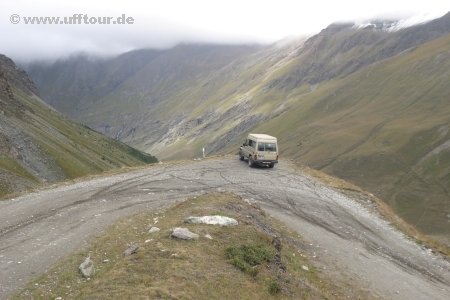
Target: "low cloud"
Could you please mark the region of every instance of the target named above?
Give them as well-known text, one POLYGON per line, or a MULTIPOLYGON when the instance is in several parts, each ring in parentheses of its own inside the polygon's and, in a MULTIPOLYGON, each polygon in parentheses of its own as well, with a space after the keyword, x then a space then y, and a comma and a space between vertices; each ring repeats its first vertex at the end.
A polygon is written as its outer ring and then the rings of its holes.
MULTIPOLYGON (((53 60, 76 53, 83 52, 104 56, 114 55, 135 49, 146 48, 162 49, 171 47, 182 42, 228 43, 226 44, 249 43, 269 44, 290 35, 298 35, 316 33, 333 22, 375 16, 401 16, 412 15, 421 9, 412 7, 406 1, 403 7, 396 2, 396 7, 389 8, 389 2, 380 0, 375 7, 368 9, 360 7, 360 1, 342 0, 346 3, 333 1, 321 3, 297 3, 293 1, 281 0, 270 6, 264 5, 259 1, 239 1, 215 2, 198 0, 182 1, 149 2, 145 3, 128 0, 120 4, 98 1, 94 2, 82 0, 61 6, 58 1, 48 0, 35 1, 32 8, 25 0, 16 0, 3 5, 0 14, 0 52, 22 63, 37 60, 53 60), (77 24, 47 24, 31 24, 30 18, 27 25, 25 19, 34 17, 60 17, 59 22, 66 23, 77 20, 77 24), (123 16, 133 20, 132 24, 83 24, 87 21, 96 21, 89 18, 110 18, 112 22, 123 16), (18 24, 12 24, 18 20, 18 24)), ((443 15, 447 12, 446 8, 435 9, 443 15)), ((427 3, 428 7, 433 7, 433 3, 427 3)), ((450 4, 446 5, 450 11, 450 4)))

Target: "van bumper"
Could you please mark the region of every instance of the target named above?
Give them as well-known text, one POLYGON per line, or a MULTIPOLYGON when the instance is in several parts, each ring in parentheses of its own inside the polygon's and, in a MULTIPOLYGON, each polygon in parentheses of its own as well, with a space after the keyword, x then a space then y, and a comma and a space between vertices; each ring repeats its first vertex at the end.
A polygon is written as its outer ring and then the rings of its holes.
POLYGON ((261 166, 268 166, 273 163, 278 163, 278 160, 257 160, 252 162, 254 162, 254 164, 261 166))

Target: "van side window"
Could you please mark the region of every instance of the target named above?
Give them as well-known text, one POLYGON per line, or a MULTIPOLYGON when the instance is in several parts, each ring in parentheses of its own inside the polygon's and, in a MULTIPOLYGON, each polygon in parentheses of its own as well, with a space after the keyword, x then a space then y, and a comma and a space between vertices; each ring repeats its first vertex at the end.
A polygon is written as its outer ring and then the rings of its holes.
POLYGON ((264 151, 264 143, 258 143, 258 151, 264 151))
POLYGON ((274 143, 265 143, 265 150, 271 152, 275 152, 276 150, 276 144, 274 143))

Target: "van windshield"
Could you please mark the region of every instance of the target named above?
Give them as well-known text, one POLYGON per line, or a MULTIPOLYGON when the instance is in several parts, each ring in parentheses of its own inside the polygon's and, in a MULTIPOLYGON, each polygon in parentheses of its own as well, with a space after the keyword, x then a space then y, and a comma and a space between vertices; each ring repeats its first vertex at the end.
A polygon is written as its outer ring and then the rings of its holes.
POLYGON ((262 142, 258 143, 258 151, 276 152, 276 143, 265 143, 262 142))

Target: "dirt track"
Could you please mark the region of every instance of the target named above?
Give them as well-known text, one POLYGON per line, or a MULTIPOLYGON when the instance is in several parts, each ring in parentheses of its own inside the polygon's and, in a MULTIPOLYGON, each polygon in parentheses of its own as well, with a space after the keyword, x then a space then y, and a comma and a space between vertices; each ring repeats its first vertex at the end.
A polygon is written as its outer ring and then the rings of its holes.
POLYGON ((280 219, 300 234, 309 244, 310 260, 330 275, 351 280, 360 288, 371 292, 373 296, 385 299, 450 299, 450 263, 410 241, 372 213, 368 208, 330 189, 302 174, 287 162, 281 162, 273 168, 250 168, 236 157, 222 159, 212 159, 172 165, 159 165, 147 169, 89 181, 30 194, 14 199, 0 202, 0 287, 0 299, 7 299, 7 295, 16 291, 32 278, 42 273, 58 259, 84 246, 86 239, 120 217, 146 209, 152 210, 165 208, 177 200, 213 191, 232 191, 251 201, 255 201, 270 214, 280 219))

